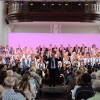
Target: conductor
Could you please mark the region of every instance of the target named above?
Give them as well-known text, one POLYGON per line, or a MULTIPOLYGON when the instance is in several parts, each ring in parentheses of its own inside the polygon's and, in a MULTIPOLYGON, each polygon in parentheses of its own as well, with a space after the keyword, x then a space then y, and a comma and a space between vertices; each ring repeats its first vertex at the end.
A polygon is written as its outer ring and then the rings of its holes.
POLYGON ((51 54, 47 59, 47 61, 49 61, 48 65, 49 75, 49 81, 50 79, 49 84, 50 88, 51 86, 55 87, 56 85, 57 77, 59 72, 58 69, 58 61, 61 61, 61 58, 59 58, 55 57, 55 53, 53 51, 51 54))

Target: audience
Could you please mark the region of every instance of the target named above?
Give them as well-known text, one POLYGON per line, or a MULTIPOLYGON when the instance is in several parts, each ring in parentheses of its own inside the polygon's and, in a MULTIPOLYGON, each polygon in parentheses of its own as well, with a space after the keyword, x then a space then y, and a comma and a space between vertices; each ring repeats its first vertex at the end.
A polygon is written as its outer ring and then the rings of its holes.
POLYGON ((88 99, 89 100, 100 100, 100 80, 96 80, 95 82, 94 80, 93 86, 92 86, 95 92, 96 92, 94 96, 93 97, 88 99))
POLYGON ((3 93, 2 100, 25 100, 25 97, 19 93, 14 92, 14 89, 13 88, 15 84, 15 78, 10 76, 6 77, 4 81, 4 85, 5 89, 3 93))
POLYGON ((56 81, 56 85, 54 84, 55 88, 58 82, 59 83, 63 85, 64 85, 65 89, 67 86, 67 93, 69 97, 71 98, 67 100, 73 99, 78 100, 84 99, 83 96, 86 99, 90 98, 89 100, 93 100, 89 97, 92 97, 94 93, 95 90, 97 92, 93 98, 98 98, 99 90, 96 89, 99 88, 100 74, 100 51, 96 46, 94 43, 91 48, 84 45, 83 43, 81 47, 77 44, 73 47, 69 44, 68 43, 68 47, 64 47, 61 43, 60 48, 55 45, 50 44, 49 48, 48 46, 47 48, 44 44, 43 47, 40 45, 34 50, 31 48, 28 49, 27 47, 21 48, 20 44, 17 48, 9 47, 8 45, 4 47, 5 46, 0 46, 0 100, 15 100, 13 99, 20 100, 37 100, 40 88, 44 85, 50 85, 50 80, 56 81), (50 66, 54 64, 54 68, 50 66), (88 93, 84 93, 84 91, 88 91, 88 93), (57 68, 57 69, 55 73, 55 68, 57 68))
POLYGON ((84 73, 81 77, 82 84, 81 85, 76 91, 75 98, 75 100, 83 100, 81 99, 86 100, 94 95, 94 93, 91 82, 91 77, 88 73, 84 73))
POLYGON ((20 83, 19 89, 21 89, 25 94, 25 95, 28 99, 29 100, 35 100, 36 94, 36 92, 33 87, 31 82, 29 81, 30 77, 30 75, 26 73, 23 75, 23 77, 20 83))

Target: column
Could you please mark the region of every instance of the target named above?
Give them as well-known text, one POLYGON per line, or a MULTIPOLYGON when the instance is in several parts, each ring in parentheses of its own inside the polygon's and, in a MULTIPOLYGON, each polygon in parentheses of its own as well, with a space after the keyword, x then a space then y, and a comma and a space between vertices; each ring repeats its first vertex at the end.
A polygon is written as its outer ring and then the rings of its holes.
POLYGON ((3 0, 0 0, 0 45, 7 45, 8 43, 8 35, 9 29, 7 23, 6 25, 5 16, 6 18, 5 13, 5 4, 3 0))

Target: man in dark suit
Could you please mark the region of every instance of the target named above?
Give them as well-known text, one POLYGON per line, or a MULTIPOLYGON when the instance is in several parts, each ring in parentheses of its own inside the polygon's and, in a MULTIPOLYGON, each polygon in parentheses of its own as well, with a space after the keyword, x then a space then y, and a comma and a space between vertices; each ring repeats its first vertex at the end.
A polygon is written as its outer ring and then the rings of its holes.
POLYGON ((55 54, 56 53, 52 52, 50 57, 49 57, 45 60, 49 61, 48 66, 49 72, 49 76, 50 80, 49 84, 50 88, 51 86, 55 87, 56 85, 56 80, 59 72, 58 69, 58 61, 61 61, 61 58, 57 58, 56 59, 55 54))

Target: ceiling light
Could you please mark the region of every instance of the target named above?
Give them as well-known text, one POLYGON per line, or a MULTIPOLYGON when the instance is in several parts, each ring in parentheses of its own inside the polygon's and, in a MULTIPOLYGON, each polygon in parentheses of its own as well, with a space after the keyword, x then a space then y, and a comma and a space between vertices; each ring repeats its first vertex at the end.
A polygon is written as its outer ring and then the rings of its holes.
POLYGON ((82 4, 79 3, 78 5, 80 6, 82 4))
POLYGON ((29 5, 33 6, 33 3, 32 3, 29 5))
POLYGON ((88 4, 84 4, 87 6, 88 6, 88 4))
POLYGON ((65 4, 66 7, 68 4, 65 4))
POLYGON ((47 4, 42 4, 45 6, 47 4))
POLYGON ((53 6, 54 6, 54 4, 50 4, 53 6))
POLYGON ((60 5, 62 4, 57 4, 60 5))

